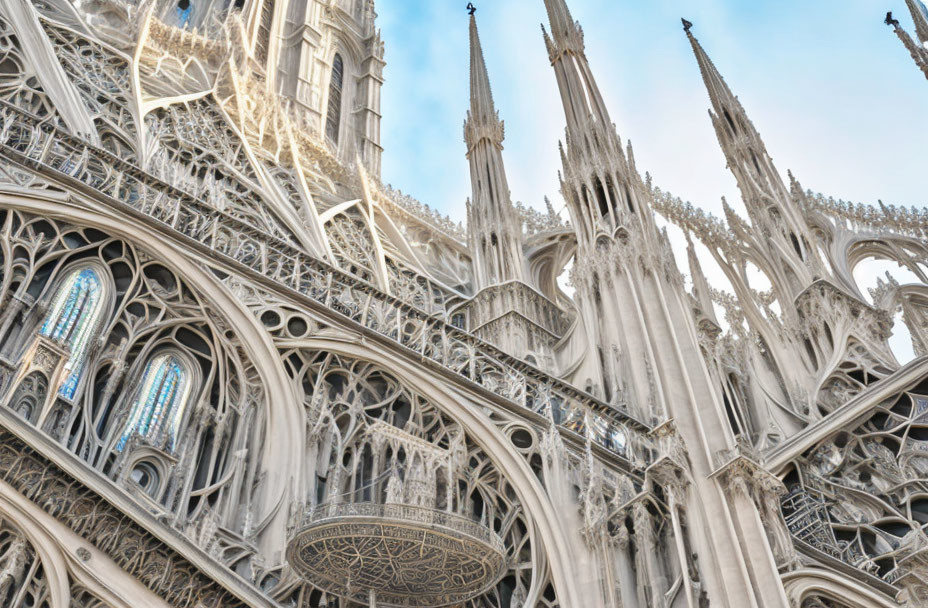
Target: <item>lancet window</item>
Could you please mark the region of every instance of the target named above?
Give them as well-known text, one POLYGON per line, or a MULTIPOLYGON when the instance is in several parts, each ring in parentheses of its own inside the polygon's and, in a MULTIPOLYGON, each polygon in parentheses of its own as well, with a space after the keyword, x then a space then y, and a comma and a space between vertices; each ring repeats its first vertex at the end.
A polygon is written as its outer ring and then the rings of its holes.
POLYGON ((134 435, 142 436, 158 446, 173 452, 175 447, 185 409, 193 390, 193 381, 190 367, 180 355, 170 350, 156 355, 146 364, 137 393, 131 403, 129 419, 116 447, 117 451, 122 451, 129 439, 134 435))
POLYGON ((40 330, 41 334, 67 346, 70 352, 69 359, 65 365, 66 377, 59 389, 59 394, 68 399, 74 398, 86 367, 92 339, 98 329, 104 306, 104 284, 98 271, 92 267, 85 266, 71 271, 59 286, 40 330))
POLYGON ((333 61, 330 83, 326 128, 326 135, 336 146, 339 141, 339 133, 341 114, 344 63, 340 54, 335 54, 333 61))
POLYGON ((171 514, 171 524, 182 530, 194 525, 205 531, 198 542, 238 548, 224 553, 228 565, 248 562, 255 550, 232 537, 218 539, 211 532, 217 526, 241 536, 253 512, 250 502, 265 456, 249 446, 262 441, 265 426, 262 380, 242 349, 234 326, 196 288, 175 271, 129 243, 93 229, 0 208, 0 223, 14 255, 0 255, 0 299, 5 302, 6 333, 0 337, 0 347, 5 365, 0 365, 0 401, 65 449, 149 507, 171 514), (72 399, 53 398, 67 372, 68 357, 83 351, 79 383, 72 399), (203 416, 190 415, 202 395, 203 416), (54 340, 62 348, 44 348, 41 342, 54 340))

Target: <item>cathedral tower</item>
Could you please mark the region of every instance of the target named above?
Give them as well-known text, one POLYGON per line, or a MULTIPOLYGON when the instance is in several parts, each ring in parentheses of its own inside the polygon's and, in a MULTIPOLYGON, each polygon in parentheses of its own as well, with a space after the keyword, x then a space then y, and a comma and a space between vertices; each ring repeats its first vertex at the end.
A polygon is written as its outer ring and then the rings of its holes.
MULTIPOLYGON (((728 606, 780 607, 788 604, 770 551, 748 555, 742 548, 745 542, 771 546, 776 543, 775 530, 781 530, 775 514, 765 530, 758 508, 769 497, 756 502, 747 494, 733 491, 721 472, 716 454, 732 454, 735 442, 719 391, 702 358, 692 306, 670 251, 667 234, 655 225, 650 190, 638 174, 630 145, 624 154, 585 55, 582 30, 572 18, 564 0, 545 0, 552 32, 543 34, 561 94, 567 125, 563 167, 562 192, 569 205, 578 242, 572 277, 577 302, 586 325, 587 361, 578 371, 588 374, 586 382, 612 404, 627 405, 634 416, 675 427, 691 462, 691 473, 671 497, 673 517, 689 518, 693 546, 699 547, 703 583, 685 582, 689 596, 697 596, 696 586, 706 586, 714 602, 728 606), (728 531, 706 535, 701 530, 723 530, 728 531)), ((639 606, 664 606, 653 581, 661 576, 659 566, 648 561, 657 549, 643 540, 637 546, 639 606)), ((647 530, 647 516, 635 520, 636 535, 647 530)), ((688 564, 692 556, 683 554, 680 561, 688 564)))
POLYGON ((811 238, 800 209, 774 165, 761 137, 741 104, 691 31, 692 24, 684 20, 684 28, 698 63, 712 106, 709 113, 729 169, 735 177, 752 226, 733 225, 736 230, 743 229, 743 236, 756 250, 755 262, 768 275, 772 284, 783 290, 786 298, 794 297, 825 272, 816 252, 810 249, 811 238))
POLYGON ((473 262, 475 296, 465 306, 471 330, 492 343, 543 368, 551 369, 553 365, 552 348, 565 330, 566 320, 561 310, 538 290, 526 283, 522 236, 522 221, 512 202, 502 156, 504 127, 495 107, 475 17, 472 12, 469 22, 470 50, 470 107, 464 125, 464 136, 471 175, 472 197, 467 203, 467 234, 473 262))
POLYGON ((266 73, 266 88, 289 99, 296 120, 321 135, 340 161, 350 163, 359 157, 367 172, 376 177, 380 176, 382 149, 380 142, 380 92, 383 84, 384 48, 377 26, 374 0, 254 0, 245 7, 249 32, 253 42, 252 60, 266 73))
POLYGON ((478 290, 500 283, 523 280, 523 268, 521 222, 512 204, 502 157, 504 124, 500 119, 494 105, 489 79, 477 28, 475 16, 470 16, 470 108, 464 126, 464 135, 471 174, 472 198, 467 204, 468 233, 474 255, 475 283, 478 290))

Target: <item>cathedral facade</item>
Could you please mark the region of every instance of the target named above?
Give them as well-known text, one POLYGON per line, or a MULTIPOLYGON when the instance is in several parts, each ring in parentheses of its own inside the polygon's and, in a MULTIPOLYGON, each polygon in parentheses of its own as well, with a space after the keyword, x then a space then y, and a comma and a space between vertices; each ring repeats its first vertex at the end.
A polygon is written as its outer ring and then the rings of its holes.
MULTIPOLYGON (((919 608, 928 600, 928 209, 846 203, 813 193, 777 171, 753 122, 685 21, 682 27, 708 91, 710 118, 748 214, 716 218, 662 190, 642 171, 612 121, 586 55, 583 31, 563 0, 543 0, 549 17, 534 60, 551 62, 564 110, 561 187, 569 218, 513 202, 502 158, 505 125, 496 111, 474 10, 470 9, 470 104, 462 134, 473 187, 463 227, 381 181, 380 102, 385 56, 372 0, 0 0, 0 606, 15 608, 439 608, 919 608), (855 268, 871 258, 898 264, 918 280, 887 279, 868 291, 854 281, 855 268), (888 344, 895 323, 906 326, 917 357, 901 365, 888 344), (688 242, 688 260, 674 260, 666 226, 679 227, 688 242), (728 279, 725 288, 711 285, 701 267, 711 260, 728 279), (570 294, 558 282, 569 266, 570 294)), ((928 12, 919 0, 907 0, 915 37, 890 13, 885 19, 928 77, 928 12)))

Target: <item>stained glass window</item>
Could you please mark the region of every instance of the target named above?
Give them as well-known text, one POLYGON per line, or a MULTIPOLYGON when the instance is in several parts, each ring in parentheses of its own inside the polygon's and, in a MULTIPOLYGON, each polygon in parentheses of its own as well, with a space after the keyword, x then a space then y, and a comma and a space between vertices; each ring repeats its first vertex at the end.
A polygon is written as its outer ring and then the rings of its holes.
POLYGON ((174 353, 168 352, 156 355, 147 363, 137 392, 131 404, 129 419, 116 447, 117 451, 122 451, 127 441, 134 435, 145 437, 153 444, 173 452, 179 432, 185 407, 190 395, 192 387, 190 371, 186 363, 174 353))
POLYGON ((104 297, 103 281, 94 268, 84 267, 71 272, 60 285, 40 330, 41 334, 67 346, 71 355, 65 365, 65 379, 59 390, 59 395, 73 400, 82 376, 87 366, 87 357, 103 311, 104 297))
POLYGON ((192 6, 190 0, 179 0, 175 9, 176 17, 179 28, 186 28, 189 24, 191 18, 192 6))

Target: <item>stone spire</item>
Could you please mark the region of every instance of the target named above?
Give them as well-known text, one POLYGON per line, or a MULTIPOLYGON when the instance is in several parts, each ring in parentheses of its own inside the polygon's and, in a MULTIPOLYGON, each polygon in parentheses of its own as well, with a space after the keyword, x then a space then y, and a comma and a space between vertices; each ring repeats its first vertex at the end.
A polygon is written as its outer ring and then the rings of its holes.
POLYGON ((805 222, 801 211, 792 199, 789 190, 775 167, 760 135, 741 104, 691 31, 692 24, 683 19, 686 34, 691 44, 713 107, 709 113, 729 168, 735 177, 754 228, 765 234, 779 234, 790 242, 790 246, 800 257, 804 256, 801 238, 805 231, 805 222))
POLYGON ((470 107, 464 126, 464 135, 472 180, 472 198, 467 207, 469 240, 473 255, 477 291, 493 285, 523 278, 521 222, 512 204, 502 157, 504 126, 494 106, 491 88, 474 15, 470 16, 470 107))
POLYGON ((924 49, 928 42, 928 7, 920 0, 906 0, 906 3, 912 16, 915 26, 916 36, 924 49))
POLYGON ((582 33, 578 25, 572 17, 569 9, 564 0, 544 0, 553 39, 558 45, 565 46, 565 42, 580 34, 582 44, 582 33))
POLYGON ((551 63, 555 70, 567 120, 568 139, 572 136, 578 136, 581 131, 588 127, 590 122, 598 122, 607 126, 611 126, 609 115, 586 59, 582 28, 574 21, 564 0, 545 0, 551 31, 550 35, 542 25, 543 34, 551 63))
POLYGON ((715 313, 711 298, 711 289, 708 281, 704 273, 689 232, 686 233, 687 247, 687 254, 691 277, 693 284, 693 294, 704 316, 718 327, 719 323, 715 313))
POLYGON ((596 82, 585 53, 582 28, 573 19, 564 0, 545 0, 551 31, 551 35, 541 26, 558 85, 566 118, 566 146, 561 147, 563 171, 561 189, 568 206, 581 250, 590 251, 600 235, 612 237, 620 226, 636 225, 643 228, 642 234, 657 235, 650 212, 637 213, 641 207, 648 207, 642 199, 645 189, 630 160, 631 150, 626 154, 596 82))
POLYGON ((914 40, 905 29, 901 27, 900 22, 892 16, 892 12, 887 13, 884 22, 893 28, 897 36, 910 53, 913 59, 928 79, 928 11, 923 3, 919 0, 906 0, 916 26, 916 34, 919 41, 914 40))
POLYGON ((470 42, 470 119, 484 123, 498 122, 498 116, 494 105, 491 87, 477 27, 475 16, 471 14, 469 31, 470 42))

